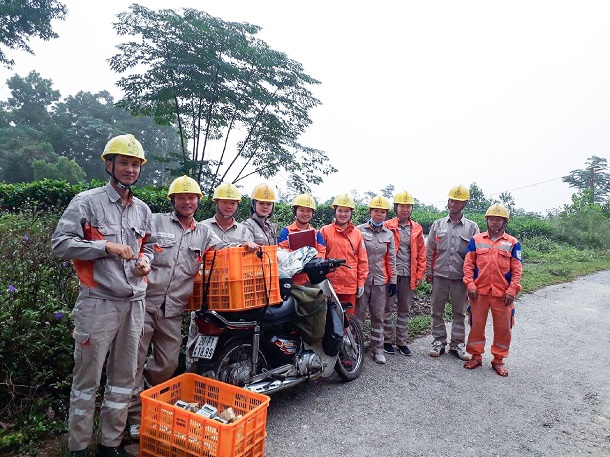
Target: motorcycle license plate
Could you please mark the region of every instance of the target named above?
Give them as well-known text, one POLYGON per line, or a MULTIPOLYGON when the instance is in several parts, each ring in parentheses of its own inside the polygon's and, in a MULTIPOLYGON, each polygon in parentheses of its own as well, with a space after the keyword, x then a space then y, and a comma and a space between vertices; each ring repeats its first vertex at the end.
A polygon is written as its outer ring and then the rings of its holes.
POLYGON ((215 350, 219 337, 217 336, 213 336, 199 335, 193 353, 193 358, 211 359, 213 357, 215 350))

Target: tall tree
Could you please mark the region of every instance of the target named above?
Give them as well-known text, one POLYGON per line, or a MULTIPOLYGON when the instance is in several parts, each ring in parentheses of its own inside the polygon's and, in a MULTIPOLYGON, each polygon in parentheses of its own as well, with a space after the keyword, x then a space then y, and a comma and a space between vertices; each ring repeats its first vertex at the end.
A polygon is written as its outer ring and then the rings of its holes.
POLYGON ((562 177, 562 181, 566 183, 571 187, 578 189, 582 191, 586 190, 590 191, 586 195, 591 199, 589 203, 595 203, 602 204, 610 193, 610 174, 606 171, 608 168, 607 159, 596 156, 592 156, 586 160, 586 167, 583 169, 572 170, 569 175, 562 177))
POLYGON ((2 103, 9 115, 12 122, 16 125, 30 127, 42 132, 52 123, 49 111, 54 103, 60 99, 60 92, 52 88, 53 84, 51 80, 42 78, 40 74, 35 71, 31 71, 27 76, 23 77, 17 74, 7 80, 7 86, 10 90, 11 94, 7 101, 2 103))
POLYGON ((381 195, 389 199, 392 199, 393 197, 394 192, 395 188, 393 184, 389 184, 381 190, 381 195))
POLYGON ((324 152, 298 143, 298 138, 311 123, 309 111, 320 104, 307 88, 319 82, 304 73, 301 64, 274 50, 255 36, 261 28, 246 23, 226 22, 195 9, 153 11, 138 5, 131 5, 130 11, 119 14, 114 27, 118 35, 134 38, 118 46, 120 52, 109 60, 111 68, 118 73, 128 73, 117 82, 124 92, 124 98, 118 103, 134 115, 151 115, 161 124, 172 124, 177 127, 182 144, 180 153, 174 157, 181 169, 206 186, 208 195, 220 181, 237 182, 253 174, 269 178, 282 171, 288 172, 288 186, 302 191, 308 190, 310 185, 322 182, 322 176, 335 172, 324 152))
POLYGON ((483 190, 474 182, 470 184, 469 190, 470 196, 466 211, 470 212, 479 213, 484 213, 488 209, 491 204, 491 200, 487 199, 484 194, 483 190))
POLYGON ((14 60, 8 58, 3 48, 18 50, 23 50, 29 53, 34 54, 28 43, 30 38, 34 36, 46 41, 59 36, 52 29, 51 23, 52 19, 65 19, 68 10, 65 5, 56 0, 1 0, 0 5, 0 64, 9 68, 14 65, 14 60))

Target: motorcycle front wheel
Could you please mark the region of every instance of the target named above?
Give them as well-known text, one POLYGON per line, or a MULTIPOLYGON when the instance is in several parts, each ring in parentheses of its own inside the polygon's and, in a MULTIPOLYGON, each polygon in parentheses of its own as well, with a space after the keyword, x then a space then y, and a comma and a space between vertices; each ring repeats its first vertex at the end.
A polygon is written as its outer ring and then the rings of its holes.
POLYGON ((364 334, 360 325, 352 318, 344 317, 350 321, 348 327, 344 329, 344 334, 343 343, 338 356, 335 367, 335 371, 342 380, 347 381, 351 381, 359 377, 363 367, 364 355, 365 350, 364 341, 364 334))
POLYGON ((238 339, 230 342, 223 350, 219 356, 215 366, 216 379, 226 383, 242 387, 249 383, 254 375, 259 374, 265 369, 270 368, 263 353, 259 350, 258 353, 258 361, 253 371, 252 362, 252 357, 253 351, 251 339, 238 339))

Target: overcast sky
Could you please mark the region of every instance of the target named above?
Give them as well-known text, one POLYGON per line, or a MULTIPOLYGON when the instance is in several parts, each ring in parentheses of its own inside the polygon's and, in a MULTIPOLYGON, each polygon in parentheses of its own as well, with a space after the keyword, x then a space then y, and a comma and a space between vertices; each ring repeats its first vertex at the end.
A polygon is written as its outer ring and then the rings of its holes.
MULTIPOLYGON (((311 90, 323 104, 310 113, 314 123, 302 138, 302 144, 324 150, 339 172, 326 179, 326 183, 314 189, 314 195, 321 200, 353 190, 378 192, 388 184, 410 191, 420 201, 443 208, 448 190, 455 184, 476 182, 489 198, 509 190, 519 208, 542 213, 568 203, 574 191, 559 179, 575 169, 584 168, 586 159, 594 155, 610 159, 610 1, 524 1, 502 2, 479 1, 389 2, 230 0, 143 0, 138 3, 153 9, 193 7, 228 21, 250 22, 264 28, 258 37, 303 65, 305 72, 322 83, 311 90)), ((63 97, 82 91, 108 90, 119 99, 120 93, 114 84, 120 78, 110 70, 107 61, 119 40, 111 27, 117 13, 127 10, 132 1, 62 0, 70 10, 66 21, 53 23, 61 39, 32 43, 36 56, 14 52, 8 54, 18 62, 12 70, 0 69, 0 95, 3 100, 8 94, 4 81, 15 73, 24 76, 33 69, 52 81, 63 97)), ((282 187, 283 177, 278 175, 273 182, 282 187)))

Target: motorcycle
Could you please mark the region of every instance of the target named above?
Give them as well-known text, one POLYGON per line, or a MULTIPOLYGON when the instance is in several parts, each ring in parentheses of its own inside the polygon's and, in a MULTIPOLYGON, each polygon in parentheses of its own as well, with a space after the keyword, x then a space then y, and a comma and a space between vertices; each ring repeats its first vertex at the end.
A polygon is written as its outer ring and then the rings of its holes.
MULTIPOLYGON (((305 381, 331 376, 335 371, 343 381, 351 381, 359 377, 362 370, 365 349, 363 330, 353 317, 345 311, 353 305, 340 302, 326 274, 337 268, 344 267, 345 260, 313 258, 317 251, 312 248, 302 248, 291 253, 284 263, 280 262, 280 272, 283 264, 289 272, 289 277, 301 271, 307 274, 312 288, 319 289, 327 298, 327 309, 336 313, 343 337, 339 332, 335 351, 326 349, 321 341, 306 342, 294 323, 297 302, 290 293, 282 293, 283 303, 252 310, 227 312, 202 309, 196 313, 195 320, 199 333, 195 343, 192 368, 199 374, 248 389, 257 393, 270 394, 299 384, 305 381)), ((284 291, 290 292, 289 282, 283 281, 284 291)), ((336 321, 335 316, 327 314, 327 318, 336 321)))

